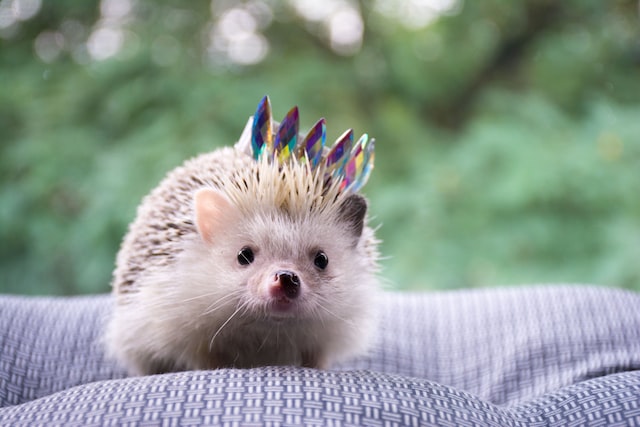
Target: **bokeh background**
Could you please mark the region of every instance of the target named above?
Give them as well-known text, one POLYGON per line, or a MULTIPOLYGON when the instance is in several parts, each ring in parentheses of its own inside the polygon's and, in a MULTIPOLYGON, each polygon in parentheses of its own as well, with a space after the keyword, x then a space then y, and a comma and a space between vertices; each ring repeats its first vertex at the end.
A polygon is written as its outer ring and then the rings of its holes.
POLYGON ((171 169, 193 155, 235 142, 261 97, 269 93, 277 120, 294 104, 300 108, 302 130, 310 127, 319 117, 326 116, 330 141, 350 127, 377 138, 376 169, 364 191, 370 200, 373 224, 380 225, 385 283, 393 289, 439 289, 547 282, 579 282, 640 289, 640 19, 638 2, 617 0, 362 0, 264 0, 236 1, 120 0, 0 0, 0 292, 35 294, 74 294, 108 292, 115 254, 140 199, 171 169))

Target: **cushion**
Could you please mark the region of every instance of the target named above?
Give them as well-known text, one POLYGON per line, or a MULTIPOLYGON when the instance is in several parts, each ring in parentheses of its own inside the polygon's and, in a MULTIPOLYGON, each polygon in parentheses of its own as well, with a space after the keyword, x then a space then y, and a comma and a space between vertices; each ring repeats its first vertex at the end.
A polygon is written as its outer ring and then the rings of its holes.
POLYGON ((97 425, 148 424, 205 425, 510 425, 640 425, 640 295, 634 292, 607 288, 559 285, 424 293, 384 293, 378 340, 369 354, 326 371, 291 367, 267 367, 246 370, 226 369, 127 378, 121 366, 105 357, 100 337, 113 303, 109 295, 62 298, 0 296, 0 425, 97 425))

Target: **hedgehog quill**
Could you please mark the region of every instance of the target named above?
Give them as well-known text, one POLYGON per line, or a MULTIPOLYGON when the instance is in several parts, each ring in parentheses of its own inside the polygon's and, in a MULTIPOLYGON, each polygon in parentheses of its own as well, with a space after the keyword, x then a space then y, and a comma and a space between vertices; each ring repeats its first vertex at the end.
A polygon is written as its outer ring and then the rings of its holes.
POLYGON ((264 96, 236 144, 193 158, 172 171, 142 202, 118 253, 113 283, 116 304, 104 337, 108 352, 135 375, 229 367, 247 368, 268 365, 289 365, 324 368, 367 351, 376 329, 376 314, 378 243, 368 223, 366 199, 358 193, 373 169, 374 141, 365 134, 355 142, 352 129, 346 132, 330 147, 326 146, 326 127, 324 119, 319 120, 304 137, 299 132, 298 107, 292 108, 279 125, 273 120, 269 98, 264 96))

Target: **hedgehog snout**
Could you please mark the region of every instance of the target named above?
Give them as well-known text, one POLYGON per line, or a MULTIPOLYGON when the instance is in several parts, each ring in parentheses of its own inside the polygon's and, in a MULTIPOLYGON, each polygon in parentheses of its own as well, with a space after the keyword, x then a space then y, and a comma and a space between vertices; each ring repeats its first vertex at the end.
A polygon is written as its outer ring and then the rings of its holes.
POLYGON ((301 282, 299 277, 295 272, 288 270, 279 270, 274 275, 272 284, 270 288, 270 292, 273 297, 279 297, 284 296, 289 299, 293 299, 297 298, 300 292, 301 282))

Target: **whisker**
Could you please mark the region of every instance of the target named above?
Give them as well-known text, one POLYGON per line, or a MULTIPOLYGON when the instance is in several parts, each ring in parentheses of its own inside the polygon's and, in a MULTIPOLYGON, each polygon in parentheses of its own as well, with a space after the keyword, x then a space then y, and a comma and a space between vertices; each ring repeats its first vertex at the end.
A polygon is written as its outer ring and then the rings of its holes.
POLYGON ((316 306, 323 310, 327 313, 339 320, 351 326, 355 326, 354 322, 352 320, 346 319, 338 315, 323 305, 323 303, 327 302, 326 298, 322 296, 319 296, 319 304, 316 306))
POLYGON ((260 352, 268 340, 271 334, 272 330, 272 328, 270 328, 267 333, 261 344, 258 348, 256 352, 260 352))
POLYGON ((236 308, 236 309, 229 317, 218 329, 210 341, 209 346, 209 350, 211 351, 213 347, 213 344, 216 338, 222 330, 240 311, 243 307, 242 305, 236 308))
POLYGON ((319 313, 319 307, 314 307, 313 309, 313 313, 315 318, 320 319, 320 321, 323 327, 325 327, 325 320, 324 316, 320 316, 319 313))
POLYGON ((212 302, 199 316, 204 316, 213 313, 228 304, 227 303, 231 300, 235 299, 240 293, 231 293, 217 300, 212 302))
POLYGON ((296 346, 296 344, 294 342, 294 341, 287 331, 287 328, 284 328, 283 331, 285 336, 288 340, 291 346, 295 348, 296 346))
POLYGON ((162 308, 171 307, 199 299, 210 297, 214 296, 217 292, 208 293, 186 298, 180 298, 180 291, 174 291, 172 292, 163 292, 161 296, 156 295, 152 302, 145 303, 147 307, 156 308, 162 308))
MULTIPOLYGON (((183 303, 192 301, 213 296, 219 292, 217 290, 216 292, 212 292, 199 295, 184 299, 179 302, 182 302, 183 303)), ((226 296, 230 294, 225 295, 226 296)))

